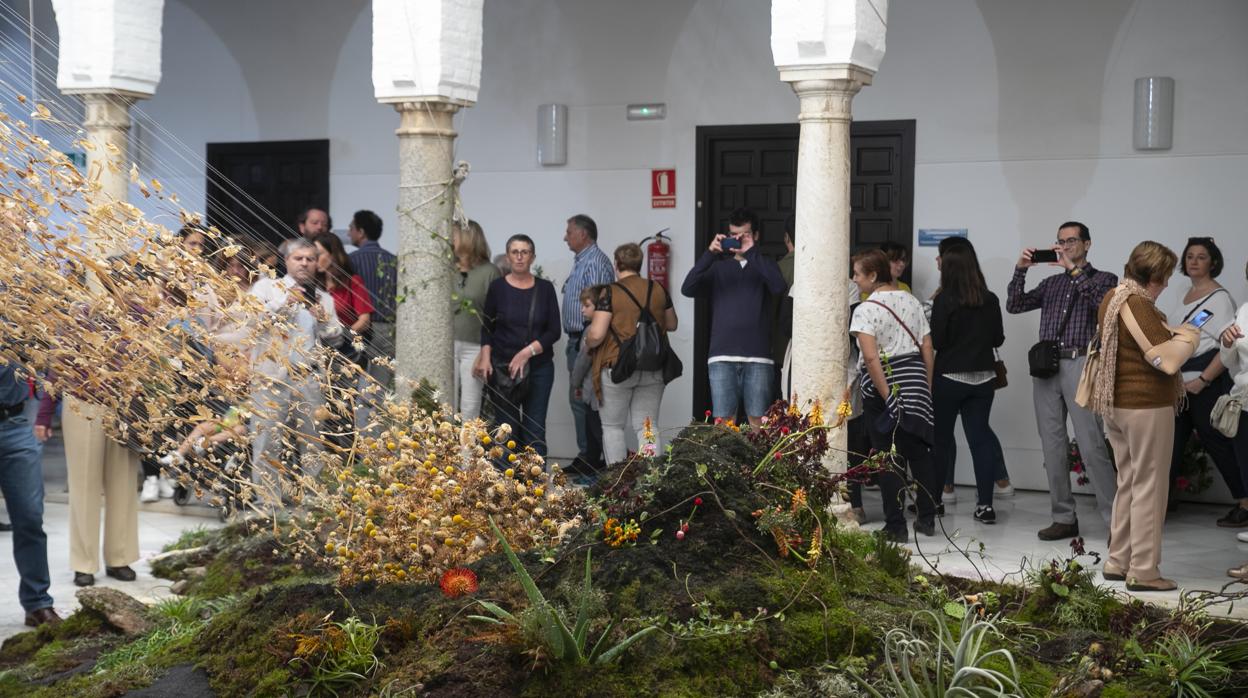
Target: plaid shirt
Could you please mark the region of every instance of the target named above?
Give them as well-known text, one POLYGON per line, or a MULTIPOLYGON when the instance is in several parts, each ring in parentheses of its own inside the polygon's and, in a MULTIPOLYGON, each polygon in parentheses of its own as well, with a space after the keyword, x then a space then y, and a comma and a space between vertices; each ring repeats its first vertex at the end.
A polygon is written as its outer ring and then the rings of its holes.
POLYGON ((1041 309, 1039 341, 1059 341, 1063 348, 1085 348, 1096 330, 1099 307, 1105 295, 1118 284, 1118 277, 1111 273, 1099 271, 1087 263, 1078 276, 1072 277, 1069 272, 1047 277, 1032 291, 1024 291, 1027 268, 1017 268, 1008 286, 1007 311, 1013 315, 1041 309), (1063 337, 1057 336, 1067 310, 1073 312, 1063 337))

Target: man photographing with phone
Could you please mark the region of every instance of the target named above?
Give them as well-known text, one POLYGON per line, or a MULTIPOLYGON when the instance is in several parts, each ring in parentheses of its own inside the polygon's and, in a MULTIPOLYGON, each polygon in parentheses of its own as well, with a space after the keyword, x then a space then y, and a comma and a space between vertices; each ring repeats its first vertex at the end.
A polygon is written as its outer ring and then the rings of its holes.
POLYGON ((1059 226, 1056 244, 1047 249, 1027 248, 1022 251, 1008 289, 1006 310, 1012 315, 1041 310, 1039 341, 1029 352, 1036 420, 1043 451, 1051 501, 1052 524, 1037 533, 1041 540, 1058 540, 1080 536, 1068 465, 1069 437, 1066 424, 1069 413, 1083 462, 1097 499, 1097 509, 1108 526, 1117 485, 1115 472, 1106 447, 1101 425, 1093 413, 1077 405, 1074 398, 1086 358, 1088 344, 1096 330, 1097 314, 1102 298, 1119 283, 1116 275, 1095 269, 1086 259, 1091 243, 1089 228, 1080 222, 1070 221, 1059 226), (1027 271, 1040 262, 1063 268, 1064 272, 1044 278, 1034 290, 1025 291, 1027 271))
POLYGON ((773 389, 773 361, 770 343, 771 320, 767 315, 767 294, 782 295, 788 288, 776 262, 763 254, 756 245, 759 225, 757 216, 749 209, 737 209, 730 214, 727 234, 717 234, 684 280, 680 291, 687 297, 708 296, 711 304, 711 327, 708 366, 713 415, 717 418, 735 419, 743 401, 749 423, 757 426, 770 405, 773 389))

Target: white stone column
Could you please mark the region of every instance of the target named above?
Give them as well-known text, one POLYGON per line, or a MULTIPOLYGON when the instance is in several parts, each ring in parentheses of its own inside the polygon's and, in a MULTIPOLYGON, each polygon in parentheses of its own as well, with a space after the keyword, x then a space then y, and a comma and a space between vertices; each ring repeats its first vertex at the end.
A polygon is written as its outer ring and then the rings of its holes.
POLYGON ((450 244, 450 220, 453 210, 453 191, 449 186, 453 168, 452 156, 455 134, 452 118, 460 106, 448 101, 429 100, 393 104, 401 118, 399 130, 399 199, 398 290, 401 301, 396 306, 396 382, 402 394, 426 381, 441 391, 441 399, 449 403, 452 383, 453 346, 451 305, 453 268, 450 244))
MULTIPOLYGON (((829 420, 835 419, 835 408, 842 401, 847 381, 849 303, 847 278, 840 270, 849 270, 850 244, 850 131, 852 99, 862 86, 870 84, 872 73, 853 65, 793 68, 781 71, 781 79, 790 83, 800 101, 800 129, 796 198, 797 247, 795 257, 794 316, 804 320, 793 325, 792 352, 793 389, 803 401, 819 399, 829 420)), ((832 448, 825 465, 838 472, 845 469, 846 430, 838 428, 829 435, 832 448)))
POLYGON ((97 92, 93 93, 81 93, 85 109, 83 125, 86 135, 86 140, 95 147, 87 150, 87 173, 98 177, 102 192, 117 201, 127 201, 129 185, 128 166, 128 135, 131 124, 129 109, 135 97, 115 92, 97 92), (108 162, 113 161, 114 167, 110 169, 108 162))

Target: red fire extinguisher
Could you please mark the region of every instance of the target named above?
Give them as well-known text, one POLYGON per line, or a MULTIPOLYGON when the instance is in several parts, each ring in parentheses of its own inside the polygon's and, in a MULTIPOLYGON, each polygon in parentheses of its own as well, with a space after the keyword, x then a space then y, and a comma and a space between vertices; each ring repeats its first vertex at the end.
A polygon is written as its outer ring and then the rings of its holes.
POLYGON ((671 248, 670 243, 670 238, 664 235, 671 228, 665 228, 654 235, 643 239, 642 243, 645 247, 647 259, 647 277, 661 284, 666 290, 669 286, 669 264, 671 248), (644 244, 649 240, 654 240, 648 245, 644 244))

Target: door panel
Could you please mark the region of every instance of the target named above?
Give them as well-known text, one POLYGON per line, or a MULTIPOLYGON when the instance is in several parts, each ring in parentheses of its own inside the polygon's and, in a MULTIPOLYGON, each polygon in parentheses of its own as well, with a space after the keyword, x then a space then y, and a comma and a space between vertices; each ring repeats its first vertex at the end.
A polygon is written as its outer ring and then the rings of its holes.
POLYGON ((277 244, 295 234, 294 220, 310 206, 328 210, 329 194, 329 140, 293 141, 237 143, 211 143, 207 145, 207 222, 245 241, 261 239, 277 244))

